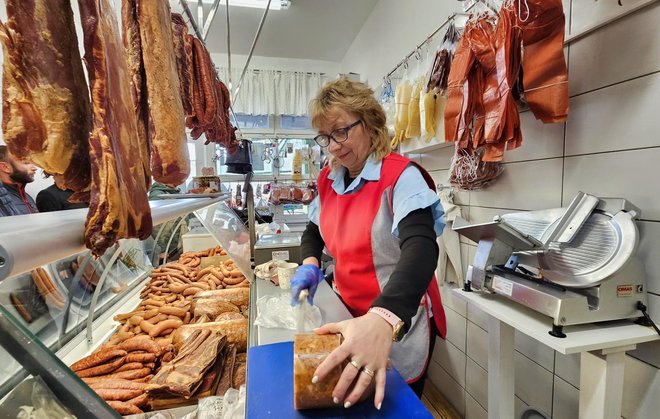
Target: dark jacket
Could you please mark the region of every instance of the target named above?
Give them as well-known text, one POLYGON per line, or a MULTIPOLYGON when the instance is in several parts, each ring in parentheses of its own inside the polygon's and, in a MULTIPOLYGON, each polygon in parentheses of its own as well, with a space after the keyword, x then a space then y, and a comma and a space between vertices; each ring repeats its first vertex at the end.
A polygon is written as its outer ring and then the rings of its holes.
POLYGON ((41 191, 37 194, 36 202, 39 212, 45 212, 65 210, 71 209, 84 208, 88 206, 86 203, 70 203, 68 200, 74 192, 70 189, 64 190, 60 189, 54 184, 41 191))
POLYGON ((38 212, 37 206, 31 196, 26 193, 24 186, 18 187, 0 182, 0 216, 7 216, 29 214, 38 212))

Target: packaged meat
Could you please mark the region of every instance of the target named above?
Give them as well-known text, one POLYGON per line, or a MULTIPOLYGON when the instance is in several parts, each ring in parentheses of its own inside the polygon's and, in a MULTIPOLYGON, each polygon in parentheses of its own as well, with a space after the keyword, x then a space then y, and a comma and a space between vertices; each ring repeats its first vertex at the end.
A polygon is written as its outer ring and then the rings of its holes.
POLYGON ((180 350, 186 339, 198 330, 207 330, 220 331, 227 339, 227 344, 235 344, 239 352, 244 352, 247 348, 248 319, 237 319, 217 322, 203 323, 198 323, 180 326, 176 331, 172 333, 172 343, 177 350, 180 350))
POLYGON ((294 371, 294 406, 295 410, 315 408, 334 407, 332 392, 338 381, 343 369, 343 365, 337 367, 320 382, 312 385, 312 379, 317 368, 329 354, 341 344, 341 334, 332 335, 298 334, 294 339, 293 367, 294 371))
POLYGON ((225 289, 204 291, 197 293, 194 297, 193 301, 196 302, 199 300, 210 298, 231 303, 238 306, 248 305, 250 293, 249 288, 233 288, 231 289, 225 289))

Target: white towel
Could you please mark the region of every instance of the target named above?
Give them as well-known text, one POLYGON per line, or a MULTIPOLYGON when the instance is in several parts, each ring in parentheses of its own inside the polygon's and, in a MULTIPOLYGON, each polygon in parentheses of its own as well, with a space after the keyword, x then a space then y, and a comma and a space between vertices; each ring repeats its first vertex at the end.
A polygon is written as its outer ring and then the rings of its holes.
POLYGON ((445 213, 445 218, 446 224, 442 234, 437 240, 439 248, 439 254, 438 267, 436 272, 436 276, 440 284, 444 282, 456 284, 462 284, 463 280, 463 273, 461 259, 461 252, 459 234, 452 229, 453 222, 456 217, 461 215, 461 208, 453 203, 453 197, 450 189, 443 189, 438 193, 445 213))

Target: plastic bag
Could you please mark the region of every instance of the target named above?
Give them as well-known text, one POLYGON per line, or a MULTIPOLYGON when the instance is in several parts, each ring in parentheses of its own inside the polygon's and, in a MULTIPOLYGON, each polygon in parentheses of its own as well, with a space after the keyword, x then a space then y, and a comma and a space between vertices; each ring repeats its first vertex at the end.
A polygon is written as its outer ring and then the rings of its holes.
POLYGON ((272 260, 270 261, 256 266, 254 272, 256 277, 259 279, 269 280, 278 286, 277 275, 277 268, 287 263, 287 260, 272 260))
POLYGON ((244 419, 245 415, 246 391, 245 385, 241 385, 239 390, 229 389, 225 394, 223 398, 222 411, 222 416, 209 416, 208 419, 212 418, 231 419, 244 419))
POLYGON ((31 396, 32 406, 21 406, 21 410, 16 417, 19 419, 75 419, 75 417, 68 412, 46 385, 40 377, 33 377, 34 382, 31 396))
POLYGON ((257 300, 257 310, 258 314, 254 324, 258 326, 269 328, 283 328, 293 330, 298 330, 296 310, 303 310, 304 325, 303 326, 305 330, 311 330, 321 326, 322 322, 322 317, 320 309, 316 306, 310 305, 305 301, 295 308, 290 305, 291 294, 288 292, 277 295, 263 296, 257 300))

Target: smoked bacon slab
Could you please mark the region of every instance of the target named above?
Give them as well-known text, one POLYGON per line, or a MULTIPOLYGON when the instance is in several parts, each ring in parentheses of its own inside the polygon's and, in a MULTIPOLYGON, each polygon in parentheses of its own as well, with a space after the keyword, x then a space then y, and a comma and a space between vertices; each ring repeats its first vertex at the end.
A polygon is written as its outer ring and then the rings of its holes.
POLYGON ((152 224, 150 209, 147 198, 145 174, 140 160, 135 157, 140 155, 140 147, 147 147, 141 143, 137 133, 136 120, 131 99, 130 78, 114 11, 107 0, 78 0, 83 27, 86 63, 92 97, 92 113, 93 129, 90 139, 90 152, 92 167, 92 184, 90 206, 85 228, 85 239, 87 247, 97 256, 101 255, 120 238, 146 238, 151 234, 152 224))
POLYGON ((150 120, 151 156, 152 175, 156 181, 172 186, 180 185, 187 179, 190 169, 185 128, 185 118, 173 42, 170 7, 167 0, 137 1, 137 16, 142 46, 142 59, 144 64, 150 120))
MULTIPOLYGON (((20 159, 30 160, 50 174, 64 175, 64 185, 77 192, 88 190, 90 180, 90 167, 88 139, 91 124, 89 96, 80 57, 70 0, 6 0, 8 21, 0 26, 0 35, 4 50, 2 97, 3 114, 2 123, 3 135, 11 153, 20 159)), ((76 198, 85 199, 81 194, 76 198)))

